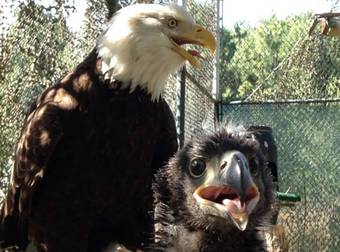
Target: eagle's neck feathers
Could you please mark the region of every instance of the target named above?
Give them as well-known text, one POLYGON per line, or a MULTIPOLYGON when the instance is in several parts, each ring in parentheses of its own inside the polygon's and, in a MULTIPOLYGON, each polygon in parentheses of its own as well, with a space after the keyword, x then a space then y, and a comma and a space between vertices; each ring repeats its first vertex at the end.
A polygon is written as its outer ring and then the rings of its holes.
POLYGON ((151 96, 151 100, 158 100, 165 87, 166 82, 170 74, 175 72, 183 63, 181 59, 179 61, 177 55, 172 55, 173 53, 166 49, 165 50, 152 48, 146 48, 150 52, 139 57, 135 54, 133 59, 131 55, 124 53, 128 51, 121 48, 122 50, 113 55, 109 56, 102 53, 102 48, 97 51, 102 60, 102 64, 101 68, 104 75, 105 79, 110 79, 111 81, 118 80, 123 83, 122 88, 130 88, 131 93, 138 86, 147 91, 151 96), (172 60, 168 59, 175 58, 172 60))
MULTIPOLYGON (((108 28, 99 39, 97 42, 97 52, 102 61, 102 72, 106 79, 114 80, 118 80, 123 83, 122 88, 130 88, 131 93, 138 86, 146 91, 150 94, 153 101, 158 100, 165 87, 166 81, 171 73, 173 73, 182 66, 185 60, 179 55, 171 49, 171 43, 166 35, 156 29, 149 28, 146 26, 141 26, 137 18, 133 19, 120 19, 120 15, 116 15, 111 21, 108 28)), ((148 22, 152 22, 151 18, 148 22)))

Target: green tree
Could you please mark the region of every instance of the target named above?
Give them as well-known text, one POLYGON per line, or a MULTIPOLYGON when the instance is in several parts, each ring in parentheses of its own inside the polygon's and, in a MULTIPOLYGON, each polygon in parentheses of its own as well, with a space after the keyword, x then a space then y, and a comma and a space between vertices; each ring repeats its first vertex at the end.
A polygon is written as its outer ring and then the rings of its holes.
POLYGON ((85 17, 82 32, 83 30, 82 45, 82 51, 87 54, 95 47, 96 39, 102 32, 105 25, 108 20, 109 13, 106 7, 106 2, 101 0, 87 0, 87 7, 85 13, 85 17))
MULTIPOLYGON (((336 103, 316 102, 312 103, 243 104, 225 105, 223 114, 224 120, 238 122, 247 125, 270 125, 276 138, 278 147, 280 190, 284 191, 289 188, 301 195, 303 200, 302 204, 297 204, 294 209, 281 209, 279 221, 286 226, 291 251, 310 250, 318 250, 337 251, 337 232, 339 226, 337 220, 339 213, 336 201, 339 186, 336 182, 339 144, 337 136, 339 129, 338 111, 340 106, 336 103)), ((229 31, 226 43, 223 48, 225 60, 221 66, 226 74, 222 76, 222 88, 225 100, 239 100, 248 97, 256 101, 272 100, 322 98, 340 98, 340 46, 339 39, 323 36, 319 34, 307 35, 311 21, 309 13, 281 20, 275 17, 260 22, 259 26, 252 28, 246 28, 246 36, 234 45, 232 35, 234 31, 229 31)))
POLYGON ((280 20, 275 15, 267 20, 262 20, 256 28, 241 28, 236 26, 234 30, 225 32, 224 38, 227 42, 223 46, 223 54, 221 63, 222 73, 222 94, 224 99, 229 100, 237 100, 245 98, 252 93, 257 86, 262 85, 268 92, 277 84, 274 79, 278 77, 274 70, 289 56, 292 49, 296 46, 296 42, 301 38, 306 36, 306 32, 309 25, 309 15, 298 16, 290 17, 284 20, 280 20), (236 37, 236 43, 234 42, 236 37))
POLYGON ((237 91, 240 80, 238 74, 239 73, 228 66, 234 56, 237 50, 237 46, 240 45, 243 39, 247 37, 248 29, 241 24, 237 23, 232 30, 224 29, 222 35, 221 57, 220 62, 221 80, 222 84, 229 84, 227 85, 223 85, 223 97, 233 97, 237 96, 237 91))

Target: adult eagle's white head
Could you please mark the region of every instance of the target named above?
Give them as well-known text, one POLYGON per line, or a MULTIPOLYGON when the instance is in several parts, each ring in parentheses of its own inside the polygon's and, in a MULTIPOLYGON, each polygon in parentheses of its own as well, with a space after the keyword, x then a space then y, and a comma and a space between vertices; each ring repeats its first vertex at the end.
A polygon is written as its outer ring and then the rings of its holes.
POLYGON ((194 44, 204 46, 214 53, 216 46, 216 42, 214 36, 208 31, 195 23, 193 19, 184 8, 176 5, 142 4, 136 4, 122 9, 115 14, 112 18, 107 29, 99 39, 97 43, 98 56, 102 59, 102 70, 106 78, 113 80, 119 80, 123 83, 122 88, 129 87, 132 92, 138 85, 151 94, 152 100, 158 100, 167 80, 168 76, 182 66, 186 59, 194 66, 200 65, 195 57, 198 53, 192 50, 186 50, 180 45, 187 44, 194 44))

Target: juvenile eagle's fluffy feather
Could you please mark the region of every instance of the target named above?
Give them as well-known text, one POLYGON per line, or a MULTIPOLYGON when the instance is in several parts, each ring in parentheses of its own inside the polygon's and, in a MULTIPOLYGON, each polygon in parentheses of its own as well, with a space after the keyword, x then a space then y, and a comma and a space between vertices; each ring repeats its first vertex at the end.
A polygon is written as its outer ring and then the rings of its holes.
POLYGON ((237 252, 266 251, 266 246, 264 238, 259 230, 270 227, 269 219, 272 215, 272 204, 274 203, 275 187, 270 169, 267 166, 258 141, 253 134, 241 126, 235 127, 221 128, 213 134, 199 135, 189 142, 170 160, 165 170, 158 171, 154 184, 155 210, 155 243, 151 250, 170 252, 174 251, 211 252, 237 252), (219 188, 229 188, 229 193, 223 194, 218 189, 213 193, 206 194, 209 204, 219 204, 219 209, 227 207, 227 200, 240 203, 240 195, 237 187, 237 183, 243 184, 248 183, 245 179, 246 170, 240 170, 239 176, 231 172, 231 177, 223 176, 233 169, 232 162, 229 164, 224 162, 226 153, 237 153, 236 160, 243 156, 247 159, 245 168, 249 171, 249 178, 250 184, 243 190, 246 194, 244 206, 248 205, 254 197, 252 190, 257 187, 259 199, 254 208, 248 212, 248 222, 244 231, 232 221, 229 209, 228 215, 223 215, 224 211, 218 214, 218 209, 208 208, 194 197, 198 189, 212 187, 219 188), (194 160, 204 160, 206 172, 202 173, 202 177, 193 177, 189 170, 194 160), (214 176, 213 181, 208 177, 214 176))

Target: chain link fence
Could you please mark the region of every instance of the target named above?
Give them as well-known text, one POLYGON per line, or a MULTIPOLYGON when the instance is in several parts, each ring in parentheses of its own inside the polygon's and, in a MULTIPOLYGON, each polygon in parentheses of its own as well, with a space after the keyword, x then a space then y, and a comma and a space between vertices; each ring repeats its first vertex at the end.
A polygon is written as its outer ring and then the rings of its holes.
MULTIPOLYGON (((277 13, 261 20, 254 27, 241 23, 236 23, 234 27, 224 28, 223 41, 223 49, 221 61, 221 86, 222 101, 218 110, 219 120, 246 125, 266 125, 272 127, 275 140, 278 147, 279 190, 283 192, 294 192, 301 196, 302 201, 294 204, 281 204, 278 223, 284 227, 289 246, 289 251, 340 251, 340 198, 340 185, 337 181, 339 176, 340 154, 340 44, 340 38, 327 36, 321 34, 325 20, 318 20, 315 28, 308 34, 314 19, 313 13, 308 10, 308 3, 305 11, 297 14, 291 14, 284 18, 279 18, 277 13)), ((339 1, 329 1, 332 11, 340 7, 339 1)), ((225 0, 226 7, 230 1, 225 0)))
MULTIPOLYGON (((188 140, 195 134, 200 131, 210 129, 214 129, 215 117, 215 111, 214 107, 215 103, 214 90, 216 69, 214 58, 206 50, 201 56, 206 60, 201 60, 202 65, 201 68, 193 68, 190 64, 187 68, 186 81, 185 112, 184 116, 185 118, 185 139, 188 140)), ((217 35, 217 4, 218 4, 217 0, 195 1, 191 0, 187 2, 186 7, 193 16, 196 22, 207 28, 209 30, 217 35)))
POLYGON ((270 125, 273 129, 273 134, 278 147, 278 161, 279 187, 280 191, 290 191, 301 195, 302 201, 288 207, 281 207, 278 222, 284 226, 289 243, 290 251, 340 251, 340 238, 338 234, 340 229, 340 187, 338 181, 340 173, 339 166, 340 140, 339 136, 340 130, 340 102, 304 102, 296 101, 278 103, 272 102, 246 103, 221 105, 221 115, 224 120, 241 123, 247 126, 254 125, 270 125))

